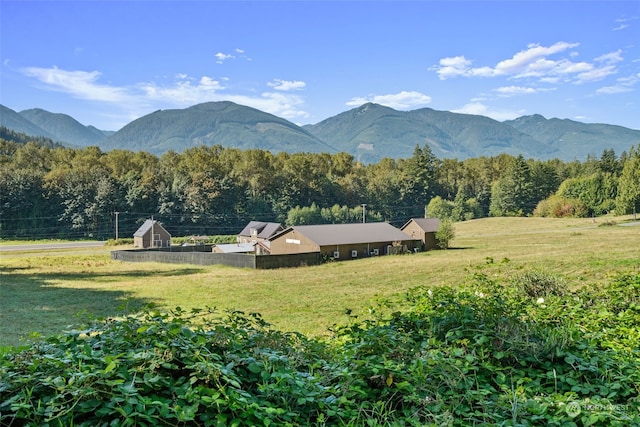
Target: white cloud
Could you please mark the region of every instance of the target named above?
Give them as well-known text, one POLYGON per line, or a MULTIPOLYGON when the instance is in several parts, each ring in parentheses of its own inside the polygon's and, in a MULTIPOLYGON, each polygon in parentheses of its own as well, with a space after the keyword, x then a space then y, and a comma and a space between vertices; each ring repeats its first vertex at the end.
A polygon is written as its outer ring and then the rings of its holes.
POLYGON ((252 59, 245 55, 245 50, 238 48, 234 49, 235 54, 231 53, 218 52, 214 55, 216 59, 216 64, 222 64, 228 60, 234 60, 238 57, 236 55, 245 60, 250 61, 252 59))
POLYGON ((596 81, 604 79, 606 76, 617 73, 617 70, 615 66, 608 66, 589 70, 581 73, 576 76, 576 83, 581 83, 591 81, 596 81))
POLYGON ((472 61, 468 60, 463 56, 458 56, 454 57, 445 57, 439 61, 439 66, 433 67, 430 69, 435 69, 441 80, 444 80, 448 78, 459 76, 463 76, 468 75, 468 73, 471 68, 472 61))
POLYGON ((215 96, 216 92, 224 89, 220 82, 207 76, 203 76, 197 81, 183 74, 179 74, 182 78, 167 86, 158 85, 154 83, 144 83, 137 86, 143 91, 145 101, 158 101, 175 105, 191 105, 209 101, 215 96))
POLYGON ((570 50, 580 45, 578 43, 558 42, 550 46, 543 46, 536 44, 531 44, 524 50, 517 53, 510 58, 499 62, 493 67, 486 66, 478 67, 472 67, 473 62, 464 56, 446 57, 440 60, 438 65, 430 68, 430 70, 435 70, 441 80, 460 76, 467 77, 506 77, 516 79, 534 78, 543 83, 557 83, 561 81, 573 81, 577 83, 599 80, 617 72, 615 64, 623 60, 620 50, 608 53, 595 58, 593 63, 582 61, 577 62, 570 59, 577 56, 577 52, 570 50), (560 58, 553 57, 566 52, 568 57, 560 58), (597 66, 593 64, 598 62, 603 66, 597 66))
POLYGON ((545 63, 554 62, 545 60, 545 58, 554 54, 559 53, 571 48, 578 47, 577 43, 558 42, 549 47, 546 47, 535 44, 530 44, 527 49, 517 53, 510 59, 499 62, 495 68, 495 75, 512 75, 527 74, 531 66, 535 66, 542 61, 545 63))
POLYGON ((276 90, 281 91, 288 91, 301 90, 305 88, 306 83, 301 81, 288 81, 279 79, 275 79, 271 82, 266 84, 276 90))
POLYGON ((117 112, 112 117, 120 117, 123 125, 132 120, 158 108, 184 108, 198 103, 228 100, 239 104, 253 107, 287 119, 298 119, 310 116, 302 108, 304 101, 302 97, 289 93, 285 90, 304 89, 305 83, 298 81, 285 81, 281 80, 267 84, 273 91, 264 92, 259 95, 245 95, 229 92, 229 88, 221 82, 229 82, 226 78, 218 79, 208 76, 193 78, 183 73, 176 74, 175 79, 169 83, 144 82, 129 86, 117 86, 100 83, 101 72, 95 71, 90 72, 62 70, 56 67, 48 68, 29 67, 22 69, 22 73, 35 79, 47 89, 67 93, 75 97, 102 103, 117 112))
POLYGON ((521 51, 515 54, 512 58, 501 61, 494 67, 484 66, 475 68, 471 67, 472 61, 463 56, 449 57, 444 58, 439 61, 439 65, 430 69, 435 70, 442 80, 452 77, 459 76, 473 77, 476 76, 484 77, 507 76, 523 77, 534 76, 540 76, 552 71, 560 64, 565 64, 571 61, 565 60, 560 62, 547 59, 547 57, 567 50, 578 46, 578 43, 558 42, 551 46, 546 47, 535 44, 529 45, 526 50, 521 51))
POLYGON ((611 64, 623 61, 622 53, 620 49, 616 50, 618 51, 608 53, 600 56, 594 59, 595 61, 599 62, 603 62, 609 64, 611 64))
POLYGON ((235 58, 235 56, 231 54, 227 54, 220 52, 219 52, 215 54, 215 56, 217 60, 216 62, 219 64, 221 64, 225 62, 226 60, 235 58))
POLYGON ((596 90, 596 94, 614 94, 630 92, 634 90, 636 85, 640 82, 640 73, 626 77, 617 78, 615 85, 603 87, 596 90))
POLYGON ((43 83, 53 90, 68 93, 78 98, 109 102, 126 102, 130 99, 126 90, 122 88, 100 84, 97 81, 101 74, 97 71, 88 72, 84 71, 69 71, 60 69, 56 67, 48 68, 32 67, 22 68, 22 73, 43 83))
POLYGON ((639 18, 636 15, 632 17, 616 19, 615 23, 616 22, 617 26, 612 29, 612 31, 619 31, 627 28, 631 25, 628 23, 635 20, 639 18))
POLYGON ((525 114, 525 110, 509 111, 505 111, 491 110, 487 105, 477 102, 473 102, 465 105, 459 109, 451 110, 452 112, 464 114, 480 115, 488 117, 498 121, 511 120, 521 116, 525 114))
POLYGON ((376 95, 365 97, 354 97, 345 104, 349 106, 358 106, 370 102, 386 106, 400 110, 407 110, 419 106, 429 104, 431 101, 431 97, 416 91, 402 91, 396 94, 376 95))
POLYGON ((534 94, 539 92, 539 90, 534 88, 529 87, 513 86, 509 86, 505 87, 502 87, 495 89, 499 96, 504 97, 509 97, 513 96, 522 95, 534 94))
POLYGON ((264 92, 259 96, 233 95, 225 95, 223 99, 243 105, 249 106, 275 115, 290 120, 292 120, 309 117, 308 113, 302 109, 304 102, 303 98, 297 95, 279 92, 264 92))
POLYGON ((550 70, 552 74, 566 75, 571 74, 590 72, 594 69, 594 65, 584 62, 573 62, 566 60, 562 60, 556 62, 553 69, 550 70))

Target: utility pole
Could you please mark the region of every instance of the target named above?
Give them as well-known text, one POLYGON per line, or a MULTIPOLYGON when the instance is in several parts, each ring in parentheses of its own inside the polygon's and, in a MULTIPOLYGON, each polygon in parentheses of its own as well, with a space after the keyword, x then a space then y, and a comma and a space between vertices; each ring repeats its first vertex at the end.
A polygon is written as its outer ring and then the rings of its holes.
POLYGON ((118 240, 118 218, 119 212, 115 212, 115 239, 118 240))
POLYGON ((363 209, 363 215, 362 222, 365 223, 366 221, 366 207, 367 205, 363 203, 362 205, 361 203, 361 205, 363 209))

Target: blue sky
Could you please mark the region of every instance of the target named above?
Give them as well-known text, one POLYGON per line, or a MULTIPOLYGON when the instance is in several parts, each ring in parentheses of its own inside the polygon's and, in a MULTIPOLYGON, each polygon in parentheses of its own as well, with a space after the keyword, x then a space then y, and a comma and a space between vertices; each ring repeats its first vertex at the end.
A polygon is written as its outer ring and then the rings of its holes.
POLYGON ((369 101, 401 110, 424 108, 485 115, 501 121, 531 114, 618 125, 640 130, 640 1, 263 1, 0 1, 1 57, 0 103, 17 111, 35 107, 70 115, 82 123, 106 130, 117 130, 132 120, 159 109, 183 108, 203 102, 228 100, 260 109, 299 124, 316 123, 369 101))

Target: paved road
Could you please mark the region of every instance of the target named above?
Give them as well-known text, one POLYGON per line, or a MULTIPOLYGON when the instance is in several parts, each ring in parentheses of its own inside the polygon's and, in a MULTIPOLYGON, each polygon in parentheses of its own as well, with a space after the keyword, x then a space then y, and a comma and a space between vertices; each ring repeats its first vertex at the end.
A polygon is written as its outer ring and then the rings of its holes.
POLYGON ((80 241, 78 242, 61 242, 57 243, 35 244, 7 245, 0 245, 0 252, 19 251, 50 250, 55 249, 63 249, 84 248, 104 246, 105 242, 103 241, 80 241))

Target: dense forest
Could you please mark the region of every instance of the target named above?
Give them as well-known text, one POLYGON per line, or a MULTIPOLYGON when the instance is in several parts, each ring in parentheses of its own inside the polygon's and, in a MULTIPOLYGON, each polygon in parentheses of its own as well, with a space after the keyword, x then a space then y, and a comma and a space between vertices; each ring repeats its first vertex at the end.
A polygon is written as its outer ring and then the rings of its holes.
POLYGON ((209 146, 192 147, 181 153, 169 152, 159 157, 149 153, 118 150, 103 152, 97 147, 75 148, 62 147, 42 139, 31 138, 2 129, 0 140, 0 238, 114 238, 117 228, 120 237, 130 237, 144 220, 152 217, 160 221, 174 236, 236 234, 251 220, 276 221, 287 225, 348 222, 385 220, 399 227, 411 217, 446 217, 456 221, 489 216, 591 216, 613 212, 622 214, 640 211, 640 146, 618 155, 611 149, 590 157, 585 161, 536 160, 506 155, 459 160, 436 158, 428 145, 416 147, 411 158, 397 160, 386 158, 375 164, 362 164, 346 153, 331 154, 271 152, 260 150, 243 150, 209 146))

